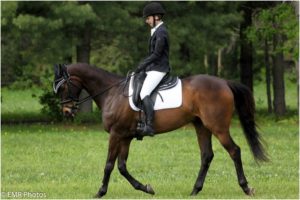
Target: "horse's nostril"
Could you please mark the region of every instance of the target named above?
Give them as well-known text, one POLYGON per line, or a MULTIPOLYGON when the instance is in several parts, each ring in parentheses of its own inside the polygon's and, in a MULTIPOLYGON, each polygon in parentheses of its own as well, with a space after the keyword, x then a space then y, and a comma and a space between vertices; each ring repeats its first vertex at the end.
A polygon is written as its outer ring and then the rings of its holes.
POLYGON ((70 108, 64 107, 62 110, 64 115, 67 116, 73 115, 72 114, 72 110, 70 108))
POLYGON ((71 113, 67 111, 65 111, 63 112, 65 116, 69 115, 71 113))

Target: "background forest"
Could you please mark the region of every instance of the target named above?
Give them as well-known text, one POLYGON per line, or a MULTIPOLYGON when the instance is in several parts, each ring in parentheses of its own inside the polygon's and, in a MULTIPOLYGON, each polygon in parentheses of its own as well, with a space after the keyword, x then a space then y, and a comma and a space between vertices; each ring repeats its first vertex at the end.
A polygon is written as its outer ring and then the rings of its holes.
MULTIPOLYGON (((53 64, 60 63, 86 62, 109 71, 124 75, 130 70, 134 69, 147 54, 149 30, 142 17, 142 10, 146 2, 138 1, 131 2, 81 1, 56 2, 52 1, 34 2, 23 1, 9 2, 3 1, 1 5, 1 35, 1 86, 12 89, 22 89, 36 86, 43 89, 44 93, 40 95, 42 103, 48 112, 53 113, 53 94, 51 90, 51 84, 53 80, 53 64)), ((248 86, 253 90, 253 83, 256 81, 266 85, 268 107, 267 112, 283 116, 287 111, 285 99, 285 83, 286 77, 296 85, 298 78, 298 42, 299 38, 298 7, 298 1, 231 2, 194 1, 168 2, 162 2, 167 12, 164 20, 167 25, 171 42, 170 53, 170 61, 172 68, 172 73, 182 77, 199 73, 219 76, 226 79, 232 79, 240 81, 248 86)), ((92 106, 88 106, 82 110, 90 111, 92 106)))

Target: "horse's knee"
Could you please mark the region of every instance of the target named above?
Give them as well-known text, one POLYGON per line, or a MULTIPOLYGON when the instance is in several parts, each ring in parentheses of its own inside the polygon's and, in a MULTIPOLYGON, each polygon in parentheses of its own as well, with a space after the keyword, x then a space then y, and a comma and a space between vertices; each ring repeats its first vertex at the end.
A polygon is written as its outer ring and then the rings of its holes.
POLYGON ((105 174, 110 173, 111 173, 112 169, 113 171, 114 165, 114 164, 109 162, 107 163, 106 164, 104 171, 105 174))
POLYGON ((210 153, 202 153, 201 156, 201 160, 203 164, 209 166, 211 162, 212 161, 214 156, 213 152, 208 152, 210 153))

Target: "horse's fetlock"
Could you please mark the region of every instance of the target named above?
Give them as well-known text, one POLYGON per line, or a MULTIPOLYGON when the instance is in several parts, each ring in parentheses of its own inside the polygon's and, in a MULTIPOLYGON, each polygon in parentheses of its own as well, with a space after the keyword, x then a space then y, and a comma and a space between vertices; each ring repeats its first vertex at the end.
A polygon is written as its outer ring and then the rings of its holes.
POLYGON ((239 184, 241 188, 246 189, 248 188, 248 182, 246 180, 243 180, 239 181, 239 184))
POLYGON ((126 174, 126 166, 122 164, 123 165, 118 165, 118 169, 121 174, 124 175, 126 174))
POLYGON ((136 190, 141 190, 142 189, 142 185, 138 183, 134 183, 133 186, 136 190))

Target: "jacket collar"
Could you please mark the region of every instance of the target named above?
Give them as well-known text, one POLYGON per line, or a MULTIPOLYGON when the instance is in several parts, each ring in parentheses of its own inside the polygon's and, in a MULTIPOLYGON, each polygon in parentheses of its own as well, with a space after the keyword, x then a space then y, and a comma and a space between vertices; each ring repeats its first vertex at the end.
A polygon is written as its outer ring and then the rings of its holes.
POLYGON ((155 27, 151 29, 151 38, 155 32, 159 27, 160 26, 164 23, 161 21, 160 23, 155 26, 155 27))

